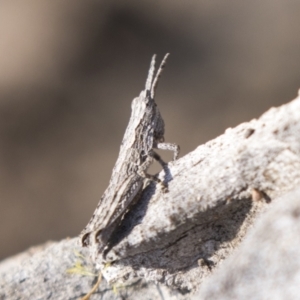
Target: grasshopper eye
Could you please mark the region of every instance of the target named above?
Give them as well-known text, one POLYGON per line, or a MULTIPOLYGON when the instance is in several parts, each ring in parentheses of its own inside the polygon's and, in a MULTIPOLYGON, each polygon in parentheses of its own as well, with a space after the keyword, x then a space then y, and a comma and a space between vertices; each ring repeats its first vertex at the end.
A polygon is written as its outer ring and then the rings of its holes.
POLYGON ((85 247, 89 246, 89 239, 90 233, 87 233, 83 235, 81 242, 82 242, 82 246, 85 247))

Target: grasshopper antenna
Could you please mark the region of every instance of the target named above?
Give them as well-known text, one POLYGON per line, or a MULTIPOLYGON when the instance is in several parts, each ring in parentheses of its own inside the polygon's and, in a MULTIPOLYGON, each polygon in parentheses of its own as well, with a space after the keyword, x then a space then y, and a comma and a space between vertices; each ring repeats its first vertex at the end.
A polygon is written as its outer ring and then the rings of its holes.
POLYGON ((155 69, 155 65, 156 55, 155 53, 152 57, 152 58, 149 71, 148 74, 148 76, 146 82, 145 90, 150 92, 151 90, 155 69))
POLYGON ((158 84, 159 79, 161 75, 166 64, 167 59, 169 55, 169 53, 167 53, 164 57, 157 72, 155 77, 152 83, 150 96, 151 96, 152 99, 154 99, 155 92, 158 84))

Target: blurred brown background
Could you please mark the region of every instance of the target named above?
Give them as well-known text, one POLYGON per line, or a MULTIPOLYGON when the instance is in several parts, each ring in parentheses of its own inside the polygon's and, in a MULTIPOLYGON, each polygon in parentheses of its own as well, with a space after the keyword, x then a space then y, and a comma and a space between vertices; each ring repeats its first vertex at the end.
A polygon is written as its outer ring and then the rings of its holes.
POLYGON ((187 1, 134 1, 53 0, 49 1, 1 0, 0 5, 0 199, 0 259, 45 241, 77 235, 89 220, 108 182, 130 114, 131 101, 143 89, 152 54, 157 52, 159 61, 166 52, 172 53, 160 83, 156 99, 166 123, 166 140, 180 144, 183 155, 223 132, 226 128, 257 117, 271 106, 277 106, 294 98, 300 85, 300 1, 295 0, 225 1, 201 0, 187 1))

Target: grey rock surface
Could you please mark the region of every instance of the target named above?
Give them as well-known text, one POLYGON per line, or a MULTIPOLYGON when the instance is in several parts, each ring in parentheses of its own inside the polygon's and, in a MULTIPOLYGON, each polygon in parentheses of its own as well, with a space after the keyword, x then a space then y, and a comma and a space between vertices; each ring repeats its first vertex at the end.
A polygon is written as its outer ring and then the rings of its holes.
MULTIPOLYGON (((98 274, 92 263, 89 259, 85 250, 78 246, 78 238, 66 239, 60 242, 50 242, 44 245, 38 247, 32 248, 21 254, 3 261, 0 265, 0 300, 15 300, 20 299, 24 300, 43 299, 70 300, 80 299, 88 293, 96 282, 98 274)), ((96 299, 114 300, 121 299, 131 299, 135 300, 142 299, 182 299, 181 295, 171 290, 164 286, 159 286, 153 283, 147 283, 139 279, 131 282, 126 285, 110 285, 103 279, 98 289, 90 298, 91 300, 96 299)))
POLYGON ((239 249, 229 258, 219 268, 203 285, 193 299, 300 299, 300 260, 299 256, 300 242, 300 186, 299 188, 277 199, 268 212, 263 215, 251 231, 239 249))
POLYGON ((120 229, 115 236, 115 244, 107 256, 114 263, 104 266, 101 261, 91 261, 87 252, 79 246, 77 239, 66 240, 32 249, 16 257, 3 261, 0 265, 0 299, 78 299, 88 292, 96 281, 95 262, 100 268, 104 277, 102 283, 92 299, 139 299, 142 294, 145 299, 190 299, 198 289, 198 299, 219 298, 224 299, 251 295, 251 290, 255 293, 259 286, 266 286, 265 294, 260 290, 261 300, 266 298, 270 289, 280 289, 280 284, 291 282, 288 293, 282 290, 280 295, 295 295, 298 269, 297 257, 298 227, 298 206, 299 192, 286 196, 288 192, 299 186, 300 180, 300 98, 278 108, 272 108, 258 119, 240 125, 235 128, 226 130, 225 134, 199 147, 192 152, 175 162, 170 164, 167 173, 161 172, 159 176, 169 184, 169 193, 160 193, 153 182, 145 188, 140 200, 123 219, 120 229), (261 222, 256 233, 245 242, 245 246, 239 246, 259 218, 261 222), (86 268, 95 275, 89 277, 83 274, 86 268), (113 287, 117 287, 117 293, 113 292, 113 287), (270 215, 264 212, 271 209, 270 215), (69 268, 73 270, 72 274, 68 273, 69 268), (228 264, 226 270, 221 270, 228 264), (271 208, 274 204, 274 213, 271 208))
POLYGON ((194 291, 214 269, 214 268, 237 248, 250 227, 262 211, 268 207, 271 200, 298 186, 300 182, 300 98, 278 108, 272 108, 259 118, 226 130, 225 134, 201 146, 182 158, 170 164, 167 176, 161 171, 160 178, 168 181, 169 193, 163 194, 152 183, 145 189, 141 199, 124 220, 120 240, 106 256, 115 262, 111 267, 103 270, 103 274, 110 283, 125 277, 144 277, 148 280, 161 282, 184 291, 194 291))

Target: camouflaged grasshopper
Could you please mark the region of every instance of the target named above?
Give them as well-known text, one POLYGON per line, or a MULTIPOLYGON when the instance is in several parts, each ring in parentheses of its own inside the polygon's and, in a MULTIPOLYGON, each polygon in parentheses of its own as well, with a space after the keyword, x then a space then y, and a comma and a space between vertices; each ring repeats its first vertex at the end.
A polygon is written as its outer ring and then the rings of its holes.
MULTIPOLYGON (((156 88, 169 54, 166 54, 156 74, 155 74, 155 54, 152 59, 145 88, 138 97, 134 98, 131 105, 132 113, 121 146, 118 158, 113 170, 109 185, 101 198, 91 219, 80 235, 83 247, 92 247, 96 253, 101 254, 105 257, 105 250, 108 246, 111 236, 131 204, 137 201, 142 190, 145 179, 148 178, 161 183, 159 179, 146 173, 154 158, 164 167, 166 165, 156 152, 152 149, 159 149, 170 150, 174 152, 174 160, 177 159, 179 152, 179 146, 174 144, 164 142, 164 122, 159 111, 154 99, 156 88)), ((162 183, 162 189, 165 190, 165 188, 162 183)))

